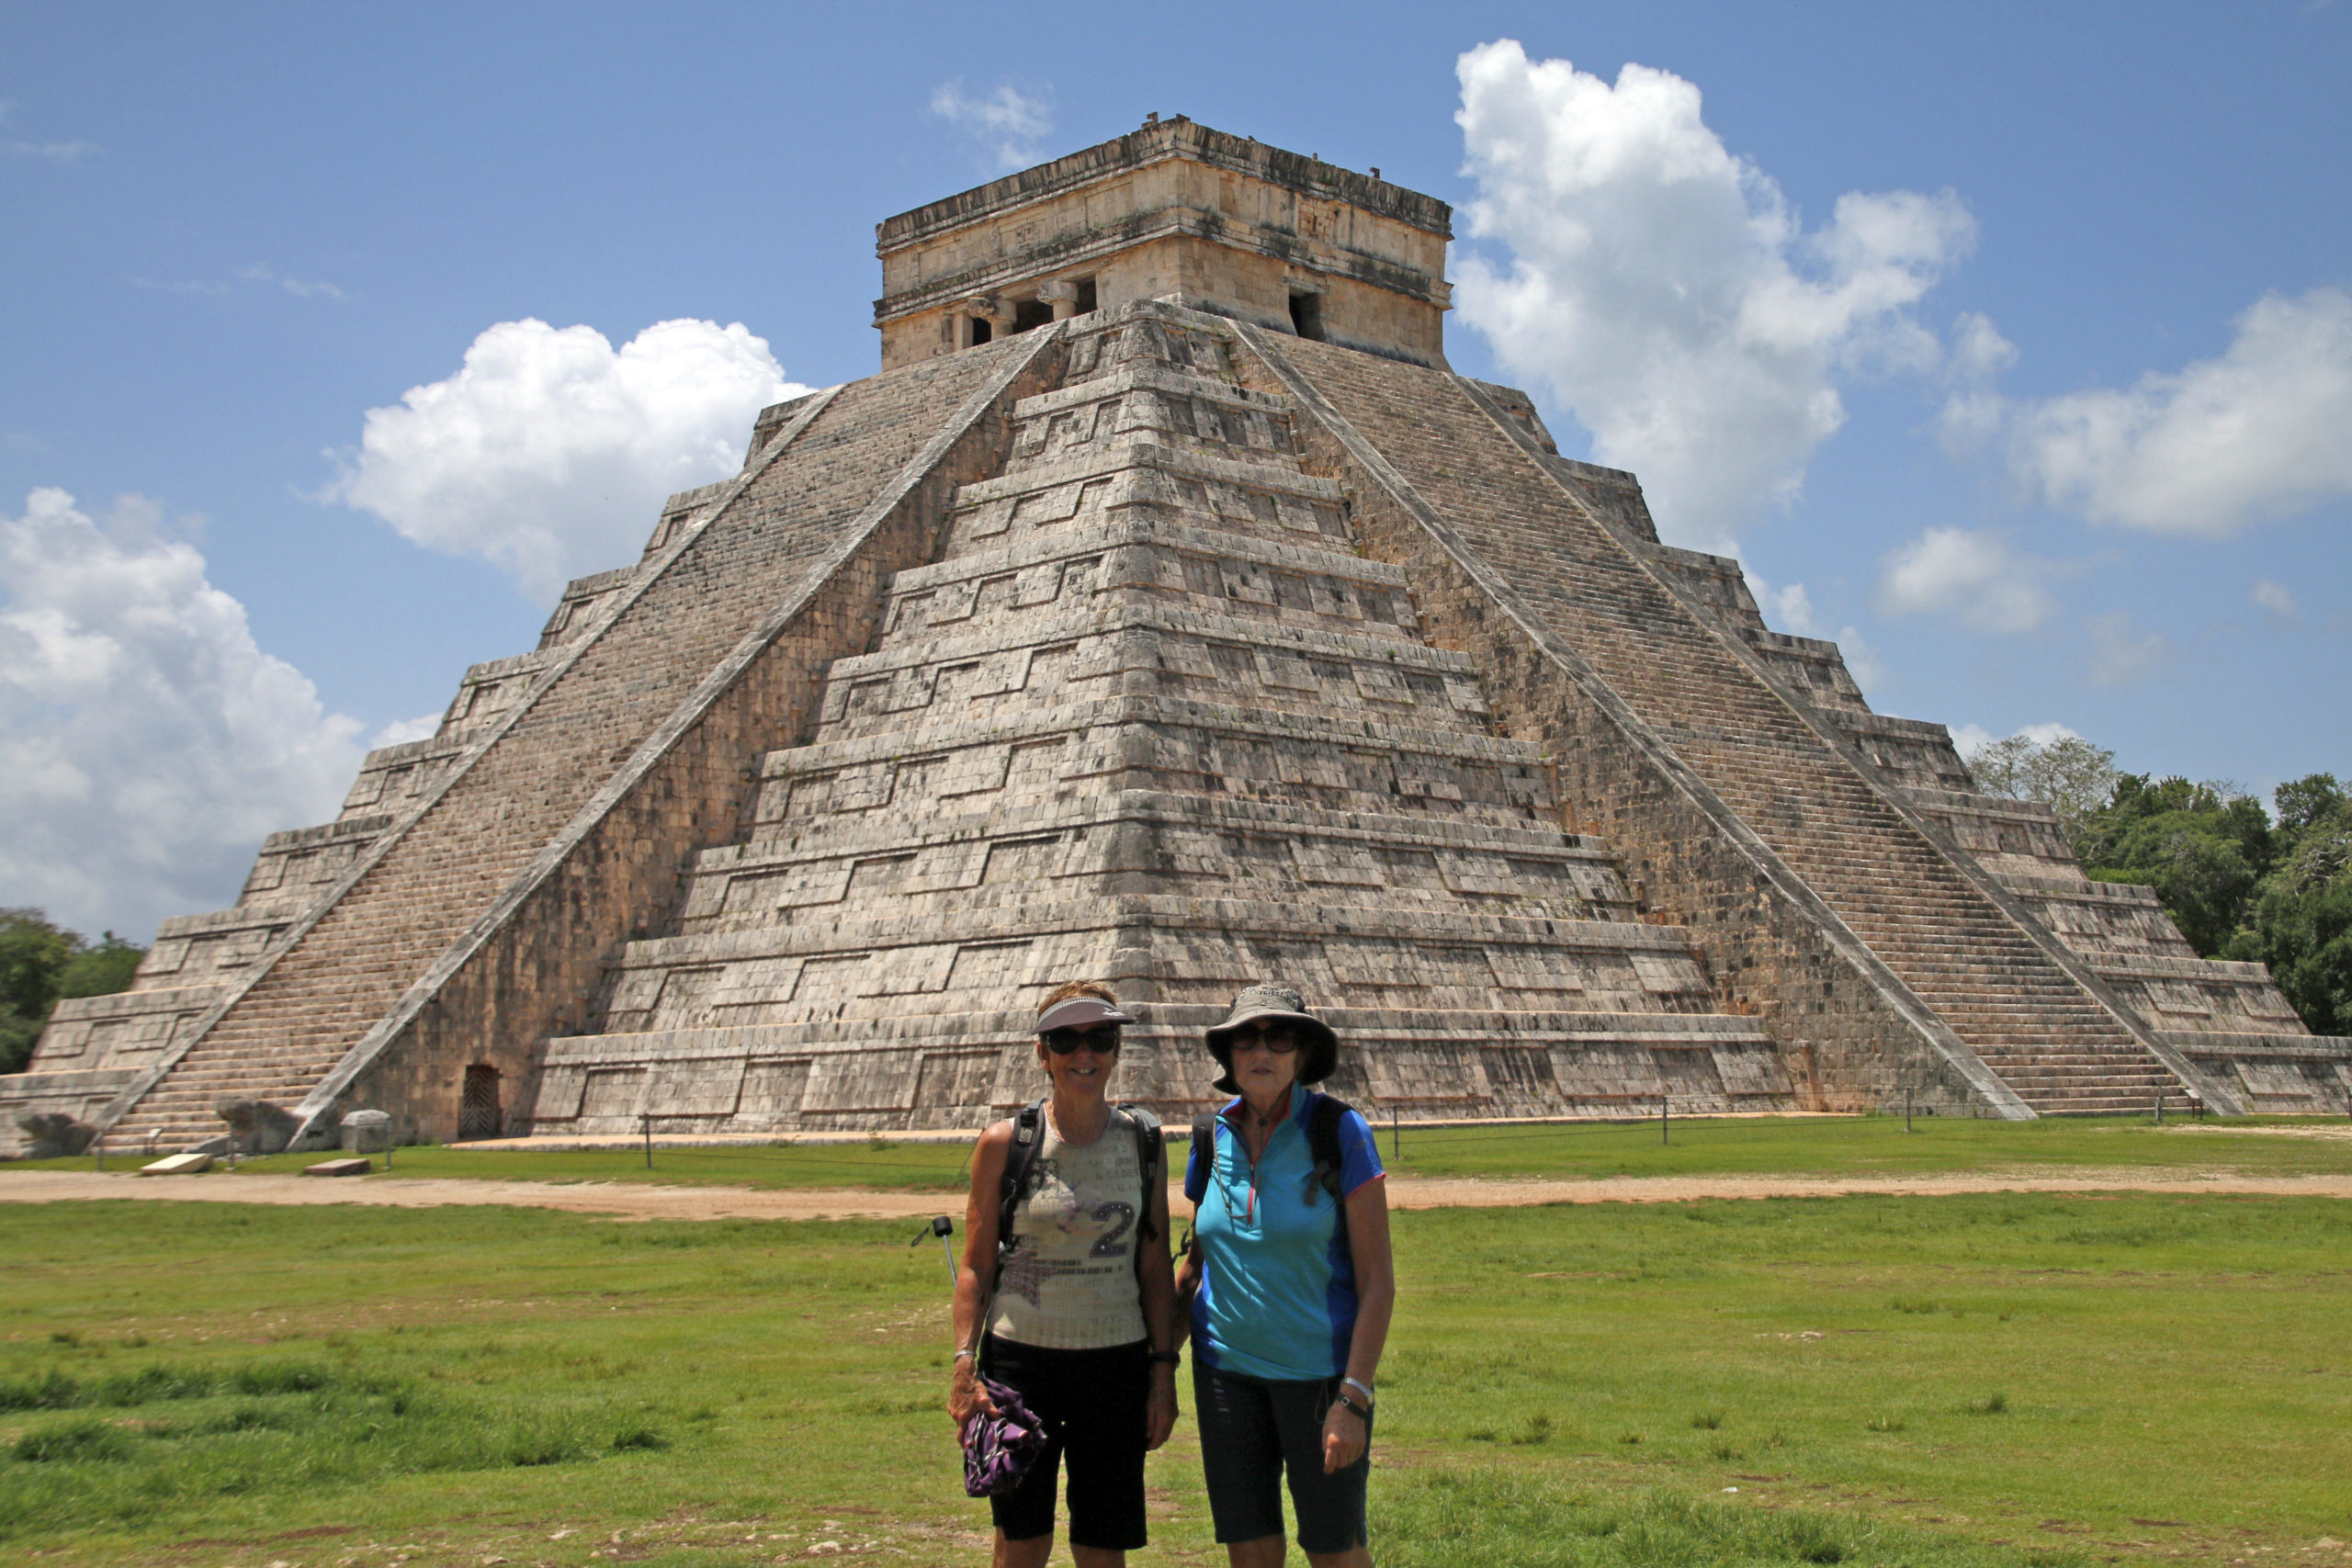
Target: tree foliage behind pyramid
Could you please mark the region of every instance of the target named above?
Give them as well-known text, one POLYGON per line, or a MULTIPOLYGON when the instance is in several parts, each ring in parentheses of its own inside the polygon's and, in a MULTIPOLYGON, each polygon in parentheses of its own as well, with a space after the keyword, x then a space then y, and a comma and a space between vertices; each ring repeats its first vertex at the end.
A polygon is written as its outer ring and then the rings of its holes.
POLYGON ((2046 807, 1976 795, 1942 727, 1871 714, 1831 644, 1767 631, 1734 562, 1660 546, 1633 476, 1562 459, 1523 395, 1452 375, 1442 355, 1447 208, 1414 192, 1181 120, 1161 123, 881 224, 883 373, 763 412, 740 475, 671 500, 639 564, 572 583, 535 651, 474 668, 435 738, 371 754, 338 822, 272 836, 236 908, 169 922, 128 994, 61 1005, 16 1101, 189 1145, 219 1134, 224 1098, 273 1136, 321 1141, 350 1108, 388 1110, 406 1135, 972 1126, 1035 1092, 1028 1027, 1041 986, 1071 976, 1106 979, 1139 1010, 1119 1092, 1177 1111, 1209 1093, 1198 1032, 1250 980, 1297 985, 1355 1043, 1341 1092, 1374 1111, 1418 1118, 1917 1105, 1992 1116, 2174 1107, 2322 1109, 2352 1089, 2352 1042, 2306 1034, 2259 966, 2198 960, 2146 889, 2087 881, 2046 807))

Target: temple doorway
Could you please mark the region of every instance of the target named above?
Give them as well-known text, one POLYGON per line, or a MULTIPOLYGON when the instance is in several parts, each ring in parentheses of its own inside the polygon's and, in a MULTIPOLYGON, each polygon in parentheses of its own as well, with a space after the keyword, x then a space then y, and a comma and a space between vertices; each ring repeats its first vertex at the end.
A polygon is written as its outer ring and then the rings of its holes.
POLYGON ((500 1100, 500 1075, 496 1067, 478 1063, 465 1068, 458 1134, 460 1141, 499 1137, 503 1122, 500 1100))

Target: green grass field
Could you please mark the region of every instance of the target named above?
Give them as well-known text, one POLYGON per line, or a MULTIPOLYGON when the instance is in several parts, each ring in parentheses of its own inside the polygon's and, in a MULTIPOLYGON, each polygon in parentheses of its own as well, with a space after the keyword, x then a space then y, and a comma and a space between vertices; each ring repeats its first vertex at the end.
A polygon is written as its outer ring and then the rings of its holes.
MULTIPOLYGON (((2352 1206, 2324 1199, 2003 1195, 1429 1211, 1397 1216, 1401 1308, 1383 1380, 1373 1524, 1383 1564, 1855 1563, 1935 1565, 2346 1561, 2321 1540, 2352 1541, 2352 1206)), ((856 1553, 918 1564, 982 1561, 985 1508, 964 1501, 940 1397, 946 1371, 945 1276, 936 1247, 908 1247, 911 1225, 846 1223, 627 1224, 511 1209, 385 1210, 104 1202, 0 1207, 0 1559, 245 1568, 392 1568, 395 1563, 752 1563, 856 1553)), ((1188 1428, 1154 1463, 1155 1545, 1137 1561, 1215 1563, 1188 1428)))
MULTIPOLYGON (((1673 1119, 1662 1145, 1657 1122, 1378 1130, 1383 1156, 1399 1174, 1439 1177, 1578 1179, 1623 1176, 1929 1175, 1991 1171, 2062 1174, 2129 1168, 2151 1174, 2220 1171, 2260 1176, 2352 1171, 2352 1122, 2302 1118, 2189 1122, 2174 1114, 2159 1128, 2147 1117, 2002 1122, 1920 1117, 1907 1134, 1901 1117, 1673 1119)), ((965 1186, 969 1149, 962 1145, 898 1143, 880 1138, 867 1142, 656 1148, 650 1168, 640 1148, 560 1152, 425 1146, 397 1150, 388 1179, 456 1178, 948 1191, 965 1186)), ((240 1162, 241 1172, 292 1173, 324 1156, 283 1155, 240 1162)), ((86 1156, 0 1166, 0 1182, 12 1169, 91 1168, 86 1156)), ((120 1151, 109 1157, 110 1168, 130 1168, 137 1162, 120 1151)))

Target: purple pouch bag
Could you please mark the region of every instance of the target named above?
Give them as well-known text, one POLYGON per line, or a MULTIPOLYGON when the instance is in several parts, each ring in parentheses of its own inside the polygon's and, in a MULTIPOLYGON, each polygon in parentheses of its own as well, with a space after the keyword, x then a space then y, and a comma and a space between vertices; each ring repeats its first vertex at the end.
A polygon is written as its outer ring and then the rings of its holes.
POLYGON ((967 1495, 975 1497, 1003 1495, 1015 1489, 1047 1442, 1042 1424, 1028 1409, 1013 1389, 985 1376, 980 1381, 997 1413, 975 1416, 963 1429, 967 1495))

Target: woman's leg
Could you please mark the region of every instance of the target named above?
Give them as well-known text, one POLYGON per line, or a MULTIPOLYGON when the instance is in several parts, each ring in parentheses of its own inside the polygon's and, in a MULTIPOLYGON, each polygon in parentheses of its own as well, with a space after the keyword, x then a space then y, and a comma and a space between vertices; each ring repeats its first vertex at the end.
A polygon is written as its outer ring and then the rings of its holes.
POLYGON ((1366 1525, 1366 1486, 1369 1466, 1369 1429, 1366 1452, 1336 1474, 1323 1469, 1323 1432, 1325 1417, 1336 1394, 1338 1379, 1317 1382, 1267 1383, 1283 1454, 1285 1476, 1296 1520, 1296 1535, 1312 1568, 1371 1568, 1366 1525))
POLYGON ((1079 1568, 1121 1568, 1126 1552, 1148 1544, 1148 1527, 1145 1477, 1147 1408, 1149 1382, 1147 1343, 1069 1353, 1074 1376, 1068 1393, 1065 1451, 1068 1462, 1069 1543, 1079 1568))
MULTIPOLYGON (((1283 1537, 1276 1535, 1248 1541, 1227 1543, 1229 1568, 1283 1568, 1286 1544, 1283 1537)), ((1337 1553, 1309 1552, 1306 1554, 1312 1568, 1372 1568, 1372 1560, 1367 1545, 1360 1544, 1337 1553)), ((1081 1568, 1090 1567, 1081 1562, 1081 1568)))
POLYGON ((991 1339, 985 1342, 987 1375, 1015 1391, 1046 1429, 1047 1442, 1012 1491, 989 1498, 994 1532, 993 1568, 1045 1568, 1054 1544, 1056 1495, 1064 1460, 1065 1393, 1057 1352, 991 1339))
POLYGON ((1367 1545, 1361 1543, 1343 1551, 1333 1553, 1313 1552, 1306 1553, 1311 1568, 1372 1568, 1373 1561, 1367 1545))
POLYGON ((1226 1545, 1231 1568, 1280 1568, 1285 1550, 1281 1496, 1283 1455, 1266 1384, 1259 1380, 1216 1371, 1194 1360, 1194 1416, 1216 1538, 1226 1545))
POLYGON ((995 1532, 992 1568, 1046 1568, 1055 1539, 1051 1532, 1025 1540, 1009 1541, 1001 1529, 995 1532))

